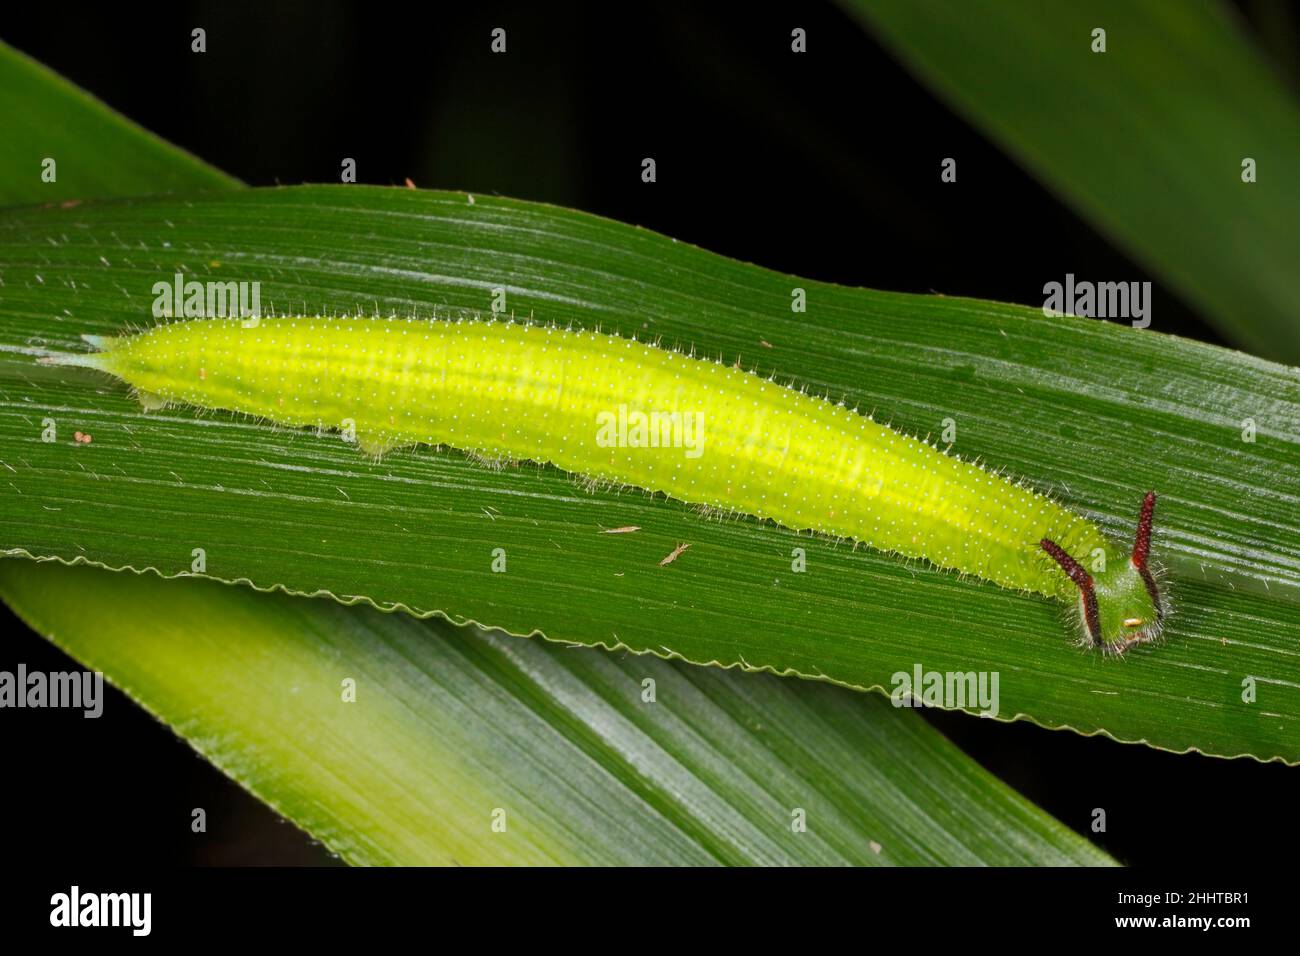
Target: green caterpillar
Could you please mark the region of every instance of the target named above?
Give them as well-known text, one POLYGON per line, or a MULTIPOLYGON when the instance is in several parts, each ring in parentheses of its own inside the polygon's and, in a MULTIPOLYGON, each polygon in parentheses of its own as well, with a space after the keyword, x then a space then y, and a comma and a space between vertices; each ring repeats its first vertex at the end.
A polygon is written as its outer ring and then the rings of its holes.
POLYGON ((434 321, 370 318, 281 317, 257 320, 189 320, 118 338, 86 337, 100 352, 47 356, 42 362, 102 369, 132 385, 146 409, 177 402, 247 413, 288 425, 346 429, 353 422, 359 447, 372 454, 415 444, 446 445, 487 459, 532 459, 595 480, 659 492, 685 502, 756 516, 795 530, 813 530, 1075 604, 1084 641, 1115 652, 1159 636, 1166 609, 1148 560, 1155 495, 1145 496, 1132 550, 1108 540, 1095 524, 1027 488, 856 413, 745 371, 617 336, 495 321, 434 321))

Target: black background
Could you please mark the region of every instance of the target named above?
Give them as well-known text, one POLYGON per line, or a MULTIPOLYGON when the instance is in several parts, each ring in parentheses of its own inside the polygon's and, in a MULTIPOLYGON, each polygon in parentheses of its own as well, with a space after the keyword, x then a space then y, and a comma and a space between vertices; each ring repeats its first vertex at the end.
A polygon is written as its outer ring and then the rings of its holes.
MULTIPOLYGON (((1065 276, 1154 282, 1154 328, 1218 342, 1200 316, 1153 275, 1115 249, 912 78, 857 24, 830 5, 580 4, 177 3, 133 15, 117 5, 9 5, 0 37, 57 70, 137 122, 252 185, 338 180, 342 157, 355 157, 361 182, 469 190, 558 203, 633 223, 772 269, 853 285, 1041 304, 1043 283, 1065 276), (508 53, 492 55, 488 35, 495 26, 507 29, 508 53), (959 162, 956 184, 940 183, 939 162, 950 155, 959 162), (808 30, 808 53, 790 53, 790 30, 808 30), (191 28, 207 30, 207 53, 191 54, 191 28), (641 183, 641 159, 656 158, 658 182, 641 183)), ((330 855, 195 755, 168 730, 113 690, 98 721, 59 711, 0 711, 6 767, 3 801, 8 859, 62 857, 91 864, 285 864, 330 862, 330 855), (207 808, 209 833, 190 833, 190 811, 207 808)), ((1125 863, 1239 865, 1263 849, 1282 859, 1300 849, 1294 815, 1300 796, 1296 773, 1280 765, 1172 754, 1076 735, 939 713, 928 716, 973 756, 1071 827, 1087 833, 1093 807, 1107 808, 1108 833, 1090 836, 1125 863)), ((0 669, 65 670, 77 665, 7 613, 0 669)), ((1289 72, 1297 51, 1270 44, 1289 72)))

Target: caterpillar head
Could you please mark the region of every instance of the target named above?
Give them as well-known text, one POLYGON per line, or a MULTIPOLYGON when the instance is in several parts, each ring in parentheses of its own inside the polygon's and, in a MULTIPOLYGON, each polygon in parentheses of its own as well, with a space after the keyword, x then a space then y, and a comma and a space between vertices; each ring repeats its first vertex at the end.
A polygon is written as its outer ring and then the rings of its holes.
POLYGON ((1119 653, 1136 644, 1156 639, 1161 631, 1167 609, 1148 561, 1156 495, 1150 491, 1144 498, 1132 553, 1128 560, 1107 562, 1103 571, 1092 575, 1053 541, 1045 538, 1039 546, 1057 562, 1079 589, 1078 608, 1082 626, 1093 646, 1119 653))

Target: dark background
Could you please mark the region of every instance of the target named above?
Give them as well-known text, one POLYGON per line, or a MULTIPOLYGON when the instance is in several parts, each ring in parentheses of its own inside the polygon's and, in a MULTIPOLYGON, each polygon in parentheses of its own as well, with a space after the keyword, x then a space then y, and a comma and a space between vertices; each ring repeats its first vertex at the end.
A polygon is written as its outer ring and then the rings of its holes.
MULTIPOLYGON (((175 3, 133 16, 117 5, 7 6, 0 37, 52 67, 132 119, 252 185, 338 180, 342 157, 355 157, 360 182, 471 190, 563 204, 628 222, 777 270, 851 285, 1041 304, 1043 283, 1065 276, 1153 281, 1155 329, 1218 342, 1194 309, 1101 237, 914 80, 854 22, 831 5, 581 4, 175 3), (790 30, 808 30, 808 53, 790 53, 790 30), (958 182, 940 183, 940 160, 957 158, 958 182), (489 52, 490 30, 507 29, 507 54, 489 52), (657 183, 642 184, 640 162, 649 155, 657 161, 657 183), (190 53, 191 30, 207 29, 207 53, 190 53)), ((284 864, 329 862, 326 851, 244 792, 116 690, 97 721, 59 710, 4 712, 6 853, 10 860, 54 854, 85 863, 284 864), (190 810, 207 808, 209 833, 190 834, 190 810)), ((941 713, 927 715, 974 757, 1068 825, 1087 833, 1093 807, 1107 808, 1108 833, 1090 836, 1125 863, 1240 865, 1264 847, 1277 859, 1300 850, 1300 828, 1287 826, 1300 802, 1300 777, 1281 765, 1168 753, 1060 732, 941 713)), ((67 670, 77 665, 5 612, 0 669, 67 670)), ((1296 49, 1268 29, 1269 50, 1293 76, 1296 49)), ((1245 4, 1246 22, 1266 15, 1245 4)))

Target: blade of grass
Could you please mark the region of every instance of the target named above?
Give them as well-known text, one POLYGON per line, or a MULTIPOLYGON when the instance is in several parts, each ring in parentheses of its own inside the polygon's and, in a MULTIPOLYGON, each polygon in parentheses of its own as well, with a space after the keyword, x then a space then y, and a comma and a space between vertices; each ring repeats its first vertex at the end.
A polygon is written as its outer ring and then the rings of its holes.
POLYGON ((88 198, 229 188, 240 184, 237 180, 207 165, 182 150, 148 134, 83 91, 7 45, 0 43, 0 117, 4 117, 4 132, 0 140, 0 205, 66 201, 88 198))
POLYGON ((827 686, 526 641, 360 608, 251 592, 210 582, 164 582, 154 577, 0 560, 0 595, 28 613, 29 623, 88 666, 105 669, 115 684, 178 731, 210 760, 354 864, 762 864, 766 865, 1107 864, 1110 858, 1009 790, 927 725, 878 698, 827 686), (343 701, 348 680, 356 700, 343 701))
POLYGON ((129 200, 58 209, 12 209, 0 216, 0 350, 0 424, 10 496, 0 507, 0 539, 9 552, 189 574, 198 547, 211 577, 412 609, 566 641, 819 677, 857 687, 885 687, 919 661, 929 670, 1002 672, 1002 714, 1182 750, 1300 759, 1300 382, 1296 370, 1159 334, 990 303, 840 288, 773 273, 594 216, 505 199, 398 189, 319 186, 241 191, 186 200, 129 200), (956 451, 1024 476, 1128 538, 1144 490, 1162 493, 1156 552, 1169 565, 1176 609, 1167 646, 1141 649, 1120 665, 1074 649, 1055 604, 752 521, 706 522, 684 505, 633 494, 587 493, 555 469, 485 470, 459 455, 423 449, 392 454, 376 465, 339 440, 211 414, 142 414, 124 389, 89 371, 35 366, 32 353, 77 347, 79 333, 111 333, 149 318, 153 284, 180 272, 193 279, 261 280, 264 302, 283 310, 486 311, 498 286, 517 315, 643 335, 780 373, 921 436, 958 422, 956 451), (1242 702, 1243 680, 1267 687, 1265 705, 1242 702), (809 313, 790 314, 793 287, 806 289, 809 313), (658 562, 682 541, 692 549, 666 569, 658 562), (806 549, 809 572, 791 573, 793 548, 806 549), (507 551, 509 573, 491 573, 494 548, 507 551), (42 441, 45 418, 58 422, 60 441, 42 441), (600 529, 634 525, 640 533, 605 536, 600 529), (93 446, 71 441, 73 429, 93 434, 93 446))
MULTIPOLYGON (((1043 3, 1032 0, 842 0, 843 5, 879 35, 921 79, 1141 262, 1164 276, 1227 336, 1259 354, 1292 363, 1300 362, 1300 271, 1295 266, 1295 250, 1300 247, 1300 183, 1291 172, 1300 164, 1300 109, 1224 5, 1216 2, 1151 3, 1109 0, 1080 3, 1043 3), (1256 160, 1257 182, 1242 182, 1242 161, 1256 160), (1092 53, 1093 29, 1106 30, 1106 52, 1092 53)), ((1094 282, 1137 277, 1079 276, 1094 282)), ((1156 301, 1153 320, 1158 329, 1160 303, 1156 301)))

